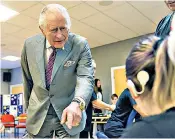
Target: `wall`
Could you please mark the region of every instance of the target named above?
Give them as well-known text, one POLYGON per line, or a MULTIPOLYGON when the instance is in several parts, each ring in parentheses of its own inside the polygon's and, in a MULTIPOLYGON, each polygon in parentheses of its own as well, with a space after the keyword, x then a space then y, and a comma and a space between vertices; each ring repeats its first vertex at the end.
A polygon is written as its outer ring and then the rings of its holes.
POLYGON ((10 85, 22 84, 22 72, 21 67, 17 68, 16 68, 11 71, 12 75, 12 79, 10 83, 10 85))
POLYGON ((10 92, 9 87, 9 83, 8 82, 4 82, 3 79, 3 72, 8 72, 8 70, 2 69, 1 68, 1 73, 0 76, 1 80, 1 84, 0 88, 1 86, 0 90, 1 90, 0 94, 9 94, 10 92))
POLYGON ((113 67, 125 65, 125 62, 126 58, 130 51, 134 43, 136 43, 139 39, 141 37, 136 37, 138 38, 134 38, 119 42, 98 47, 91 49, 92 54, 93 58, 96 62, 97 66, 96 74, 96 78, 98 78, 101 80, 103 92, 103 100, 108 103, 110 102, 110 97, 112 93, 111 76, 111 67, 113 67))
POLYGON ((10 85, 22 84, 22 72, 20 67, 18 68, 17 68, 10 70, 1 69, 1 75, 0 73, 1 82, 1 86, 0 90, 1 90, 0 94, 10 94, 10 85), (4 82, 3 79, 3 72, 6 72, 9 71, 11 72, 11 82, 7 83, 9 82, 4 82))

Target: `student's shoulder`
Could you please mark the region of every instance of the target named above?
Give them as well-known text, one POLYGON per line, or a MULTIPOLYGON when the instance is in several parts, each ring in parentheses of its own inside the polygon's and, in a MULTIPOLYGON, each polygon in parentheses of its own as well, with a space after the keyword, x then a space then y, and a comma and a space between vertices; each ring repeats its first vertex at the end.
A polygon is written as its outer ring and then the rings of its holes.
POLYGON ((168 15, 161 19, 157 26, 155 34, 165 23, 168 23, 169 19, 170 21, 172 16, 173 16, 174 12, 169 14, 168 15))
POLYGON ((125 130, 121 138, 146 138, 157 137, 158 135, 154 128, 149 122, 143 121, 139 121, 135 123, 130 127, 125 130))

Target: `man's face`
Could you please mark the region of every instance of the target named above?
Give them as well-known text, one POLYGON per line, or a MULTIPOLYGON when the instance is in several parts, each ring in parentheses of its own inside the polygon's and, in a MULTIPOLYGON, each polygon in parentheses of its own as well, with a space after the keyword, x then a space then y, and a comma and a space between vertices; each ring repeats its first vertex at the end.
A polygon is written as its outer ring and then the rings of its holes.
POLYGON ((63 18, 62 14, 57 11, 50 13, 46 13, 46 27, 45 27, 42 29, 40 28, 42 32, 45 36, 48 41, 49 41, 50 45, 55 47, 56 48, 63 48, 65 44, 68 39, 68 30, 66 26, 66 21, 64 17, 63 18))
POLYGON ((112 101, 111 99, 113 105, 115 105, 117 102, 118 98, 116 97, 114 97, 112 101))
POLYGON ((175 11, 175 0, 165 0, 165 2, 170 10, 175 11))

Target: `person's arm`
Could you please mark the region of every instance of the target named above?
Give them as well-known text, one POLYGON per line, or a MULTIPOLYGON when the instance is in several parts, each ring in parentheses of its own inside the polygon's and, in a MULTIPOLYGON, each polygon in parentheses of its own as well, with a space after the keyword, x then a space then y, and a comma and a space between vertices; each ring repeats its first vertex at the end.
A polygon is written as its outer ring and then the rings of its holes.
POLYGON ((169 14, 162 19, 159 23, 157 27, 155 32, 155 36, 157 36, 163 38, 165 38, 168 34, 169 36, 171 25, 171 21, 173 14, 172 12, 171 14, 169 14))
POLYGON ((92 95, 92 94, 94 87, 94 80, 93 76, 94 70, 92 66, 92 58, 90 50, 90 48, 87 41, 83 38, 84 39, 78 40, 82 42, 77 42, 76 40, 73 42, 80 43, 79 45, 80 45, 82 50, 80 55, 76 71, 77 71, 77 82, 75 90, 75 96, 73 97, 78 98, 76 97, 82 98, 85 102, 86 106, 87 106, 92 95))
POLYGON ((73 126, 78 126, 82 118, 82 112, 78 103, 73 101, 73 100, 78 99, 87 106, 89 102, 92 95, 93 90, 94 86, 94 77, 93 79, 94 70, 92 66, 92 58, 89 46, 85 38, 81 37, 75 36, 73 41, 73 45, 75 45, 75 47, 80 47, 81 51, 80 54, 79 59, 76 70, 77 80, 75 90, 75 94, 73 99, 69 106, 65 108, 62 115, 61 122, 63 125, 65 122, 69 129, 73 128, 71 127, 73 126))
POLYGON ((110 105, 98 99, 93 101, 92 100, 93 107, 98 109, 102 109, 112 111, 114 111, 115 107, 114 105, 110 105))
POLYGON ((32 78, 30 74, 30 73, 27 60, 26 47, 26 42, 25 42, 21 55, 21 65, 23 78, 24 94, 25 106, 26 110, 28 108, 30 95, 33 87, 33 83, 32 78))

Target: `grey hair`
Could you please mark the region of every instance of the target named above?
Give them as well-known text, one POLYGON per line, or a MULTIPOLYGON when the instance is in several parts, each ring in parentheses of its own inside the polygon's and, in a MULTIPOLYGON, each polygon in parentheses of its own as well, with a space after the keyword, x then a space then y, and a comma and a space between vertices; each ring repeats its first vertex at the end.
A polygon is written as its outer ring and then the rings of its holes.
POLYGON ((45 22, 46 17, 46 13, 49 12, 54 12, 56 10, 60 12, 62 14, 66 21, 66 26, 69 30, 71 26, 71 22, 70 17, 68 13, 66 8, 61 5, 57 4, 49 4, 45 6, 41 11, 39 18, 39 25, 41 28, 46 27, 46 20, 45 22))

